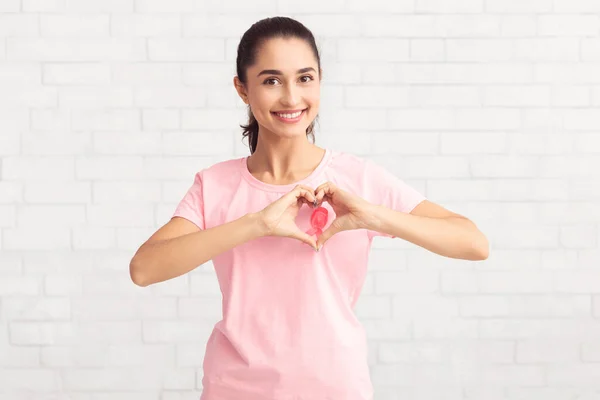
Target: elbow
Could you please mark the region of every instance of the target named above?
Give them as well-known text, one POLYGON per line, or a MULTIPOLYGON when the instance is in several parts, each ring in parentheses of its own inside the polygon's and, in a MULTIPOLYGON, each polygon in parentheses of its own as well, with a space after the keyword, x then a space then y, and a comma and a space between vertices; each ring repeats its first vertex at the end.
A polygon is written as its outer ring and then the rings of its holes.
POLYGON ((130 277, 133 283, 138 286, 143 287, 150 285, 150 283, 144 274, 142 269, 139 264, 134 258, 130 263, 129 268, 130 277))
POLYGON ((475 245, 474 248, 474 252, 476 256, 475 260, 480 261, 482 261, 488 259, 489 255, 489 243, 486 237, 482 234, 481 235, 481 239, 476 247, 475 245))
POLYGON ((472 261, 482 261, 488 259, 489 255, 489 244, 487 238, 481 232, 476 238, 471 237, 467 241, 463 243, 463 248, 460 254, 456 258, 472 261))
POLYGON ((489 256, 489 251, 486 247, 486 249, 480 250, 479 254, 478 252, 478 256, 477 260, 480 261, 487 260, 489 256))

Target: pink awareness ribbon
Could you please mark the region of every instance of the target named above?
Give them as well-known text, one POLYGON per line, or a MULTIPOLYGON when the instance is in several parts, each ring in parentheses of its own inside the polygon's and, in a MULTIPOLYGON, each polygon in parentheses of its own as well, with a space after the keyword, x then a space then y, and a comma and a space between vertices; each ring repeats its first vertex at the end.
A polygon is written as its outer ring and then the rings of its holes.
POLYGON ((305 232, 310 235, 316 234, 318 236, 323 233, 322 227, 323 229, 328 219, 328 210, 321 206, 314 210, 310 218, 310 221, 312 228, 305 232))

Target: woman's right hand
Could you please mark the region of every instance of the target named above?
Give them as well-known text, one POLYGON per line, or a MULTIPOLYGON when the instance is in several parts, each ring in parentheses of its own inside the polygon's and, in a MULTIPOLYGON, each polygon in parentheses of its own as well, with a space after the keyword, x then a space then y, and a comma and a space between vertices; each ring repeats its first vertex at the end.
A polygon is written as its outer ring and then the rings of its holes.
POLYGON ((316 199, 313 188, 303 185, 297 185, 295 188, 257 213, 262 226, 264 227, 264 236, 277 236, 294 238, 303 242, 309 245, 316 250, 316 239, 301 230, 297 225, 295 221, 301 206, 305 203, 312 207, 316 199))

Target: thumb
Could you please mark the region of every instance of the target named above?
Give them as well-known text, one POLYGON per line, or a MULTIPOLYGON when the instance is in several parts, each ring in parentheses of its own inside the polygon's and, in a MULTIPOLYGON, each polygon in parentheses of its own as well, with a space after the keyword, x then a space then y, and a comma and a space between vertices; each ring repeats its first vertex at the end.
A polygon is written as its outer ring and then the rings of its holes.
POLYGON ((331 238, 332 236, 340 231, 339 229, 332 225, 326 229, 318 238, 316 243, 318 251, 323 246, 325 242, 331 238))
POLYGON ((293 232, 292 237, 301 241, 307 244, 312 248, 316 250, 317 250, 317 244, 314 238, 306 233, 299 230, 300 231, 293 232))

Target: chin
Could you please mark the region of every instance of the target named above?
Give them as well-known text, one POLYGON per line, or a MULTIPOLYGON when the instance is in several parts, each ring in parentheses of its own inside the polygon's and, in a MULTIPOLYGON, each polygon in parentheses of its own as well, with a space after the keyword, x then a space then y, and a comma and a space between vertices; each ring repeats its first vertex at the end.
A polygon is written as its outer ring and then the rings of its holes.
POLYGON ((302 129, 291 131, 286 131, 284 132, 280 131, 276 131, 275 135, 282 138, 286 138, 288 139, 297 137, 301 137, 305 135, 306 135, 306 128, 303 129, 302 129))

